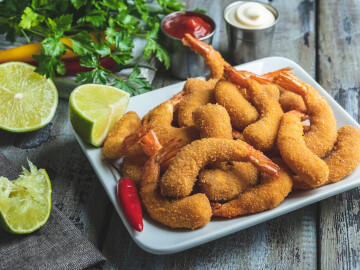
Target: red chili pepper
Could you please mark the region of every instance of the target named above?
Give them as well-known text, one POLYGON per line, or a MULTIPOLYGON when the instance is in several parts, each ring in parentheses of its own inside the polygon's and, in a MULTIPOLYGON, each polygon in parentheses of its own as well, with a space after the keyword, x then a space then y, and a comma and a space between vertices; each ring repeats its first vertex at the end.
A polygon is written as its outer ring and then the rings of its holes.
POLYGON ((117 193, 120 204, 128 221, 137 231, 141 232, 143 229, 142 210, 140 201, 137 188, 133 181, 129 178, 124 178, 120 179, 117 185, 117 193))

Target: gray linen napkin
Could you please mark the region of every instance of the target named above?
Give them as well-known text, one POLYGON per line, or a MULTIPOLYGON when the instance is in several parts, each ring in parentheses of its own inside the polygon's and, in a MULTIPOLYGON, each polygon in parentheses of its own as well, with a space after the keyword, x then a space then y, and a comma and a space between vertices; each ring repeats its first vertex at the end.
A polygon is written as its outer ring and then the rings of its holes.
MULTIPOLYGON (((51 214, 45 226, 30 235, 13 235, 0 230, 0 269, 48 269, 82 269, 93 265, 105 260, 101 254, 82 234, 67 218, 63 216, 57 208, 53 206, 51 214)), ((20 173, 8 159, 4 155, 0 153, 0 175, 12 179, 16 179, 20 173)))

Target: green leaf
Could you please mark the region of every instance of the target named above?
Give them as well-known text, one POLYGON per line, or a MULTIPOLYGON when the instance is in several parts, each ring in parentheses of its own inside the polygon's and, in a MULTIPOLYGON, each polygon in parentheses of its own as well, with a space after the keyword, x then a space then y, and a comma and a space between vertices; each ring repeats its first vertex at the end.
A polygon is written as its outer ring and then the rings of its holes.
POLYGON ((149 8, 148 7, 145 0, 134 0, 134 3, 137 10, 141 16, 141 17, 143 21, 147 21, 148 19, 149 8))
POLYGON ((93 46, 96 52, 97 53, 102 57, 104 57, 110 55, 111 53, 110 47, 107 47, 109 46, 103 44, 95 43, 93 46))
POLYGON ((73 20, 73 15, 71 14, 66 14, 54 19, 54 22, 56 26, 56 30, 58 31, 62 31, 63 32, 71 29, 71 25, 73 20))
POLYGON ((113 86, 125 91, 129 93, 130 93, 131 96, 134 96, 136 93, 136 88, 129 85, 123 80, 119 78, 116 78, 116 79, 112 85, 113 86))
POLYGON ((127 10, 127 8, 126 4, 121 1, 117 0, 103 0, 103 5, 110 8, 111 9, 120 11, 127 10))
POLYGON ((82 56, 87 55, 85 54, 90 54, 93 52, 93 48, 91 43, 92 37, 91 35, 86 32, 79 32, 79 33, 72 37, 69 37, 69 38, 72 42, 72 47, 74 52, 79 55, 82 56))
POLYGON ((166 50, 159 44, 151 38, 148 35, 147 39, 148 41, 144 49, 144 58, 148 57, 149 56, 153 53, 155 53, 157 59, 161 62, 165 64, 166 69, 168 69, 170 66, 170 58, 166 50))
POLYGON ((39 63, 39 66, 34 70, 38 73, 47 77, 48 78, 54 78, 55 76, 55 72, 62 75, 65 74, 65 68, 64 63, 60 60, 56 58, 49 55, 45 55, 42 54, 38 55, 33 55, 34 59, 39 63))
POLYGON ((150 83, 143 77, 139 77, 141 70, 137 67, 135 67, 130 75, 126 81, 130 81, 137 84, 137 92, 140 93, 144 93, 152 90, 152 87, 150 83))
POLYGON ((77 10, 78 9, 81 7, 86 5, 88 1, 86 0, 71 0, 71 2, 77 10))
POLYGON ((206 10, 198 8, 196 8, 192 11, 204 14, 206 14, 206 10))
POLYGON ((101 10, 93 10, 90 12, 85 16, 79 19, 78 22, 84 24, 85 22, 89 22, 92 26, 99 27, 103 25, 107 20, 107 14, 105 11, 101 10))
POLYGON ((43 21, 44 21, 44 16, 40 15, 33 11, 30 7, 26 7, 23 14, 22 13, 20 24, 19 22, 19 26, 25 29, 29 29, 32 27, 36 26, 43 21))
POLYGON ((98 65, 98 58, 94 55, 86 55, 80 58, 80 62, 81 66, 87 67, 90 68, 96 68, 98 65))
POLYGON ((43 40, 42 45, 43 50, 45 55, 49 55, 53 57, 58 57, 62 56, 65 52, 65 48, 63 42, 59 39, 52 36, 50 36, 43 40))
POLYGON ((109 75, 107 71, 105 70, 98 69, 94 69, 94 70, 87 72, 82 72, 78 73, 75 81, 82 84, 87 83, 97 83, 106 84, 109 82, 108 75, 109 75))
POLYGON ((130 15, 129 15, 127 11, 120 11, 115 17, 115 22, 120 26, 132 32, 136 32, 138 28, 139 22, 136 18, 130 15))
POLYGON ((163 8, 165 12, 170 13, 175 11, 179 11, 184 9, 185 5, 182 3, 176 0, 156 0, 161 7, 163 8))

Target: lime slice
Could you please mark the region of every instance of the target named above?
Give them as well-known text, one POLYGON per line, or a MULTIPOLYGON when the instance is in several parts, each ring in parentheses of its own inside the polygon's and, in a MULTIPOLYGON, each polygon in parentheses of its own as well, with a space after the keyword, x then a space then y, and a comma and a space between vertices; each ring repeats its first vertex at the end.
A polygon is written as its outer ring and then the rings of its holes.
POLYGON ((37 170, 37 168, 29 161, 30 172, 23 167, 23 173, 17 180, 11 181, 4 177, 0 177, 0 227, 11 233, 20 234, 25 234, 30 233, 38 229, 44 225, 48 219, 51 211, 51 184, 48 175, 44 169, 37 170))
POLYGON ((21 62, 10 62, 0 65, 0 128, 12 132, 24 132, 36 130, 48 124, 54 116, 58 102, 58 94, 54 83, 50 80, 39 74, 34 71, 35 67, 21 62))
POLYGON ((83 140, 95 146, 101 146, 106 137, 107 133, 112 129, 115 124, 123 115, 126 110, 130 97, 129 93, 114 87, 104 85, 90 84, 85 84, 74 89, 69 98, 69 110, 70 120, 75 131, 83 140))

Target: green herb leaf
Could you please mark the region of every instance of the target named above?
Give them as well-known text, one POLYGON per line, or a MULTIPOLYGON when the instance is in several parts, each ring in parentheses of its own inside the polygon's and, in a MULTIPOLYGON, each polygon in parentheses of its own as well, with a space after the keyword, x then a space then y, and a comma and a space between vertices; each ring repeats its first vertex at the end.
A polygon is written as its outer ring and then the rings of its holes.
POLYGON ((161 45, 156 42, 152 38, 148 36, 147 39, 148 41, 144 49, 144 58, 148 57, 149 56, 153 53, 155 53, 157 59, 161 62, 165 64, 166 69, 168 69, 170 66, 170 58, 167 52, 161 45))
POLYGON ((78 9, 81 7, 86 5, 88 1, 86 0, 71 0, 71 2, 77 10, 78 9))
POLYGON ((69 37, 72 43, 72 48, 75 53, 81 56, 83 56, 87 54, 91 54, 93 50, 91 43, 92 37, 91 35, 86 32, 81 32, 72 37, 69 37))
POLYGON ((43 21, 44 21, 44 17, 40 15, 33 11, 30 7, 26 7, 23 14, 22 13, 20 24, 19 22, 19 26, 25 29, 29 29, 36 26, 43 21))

